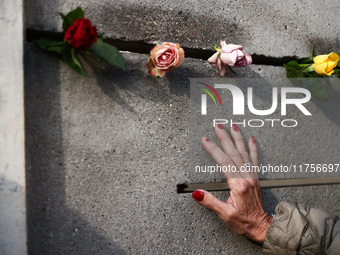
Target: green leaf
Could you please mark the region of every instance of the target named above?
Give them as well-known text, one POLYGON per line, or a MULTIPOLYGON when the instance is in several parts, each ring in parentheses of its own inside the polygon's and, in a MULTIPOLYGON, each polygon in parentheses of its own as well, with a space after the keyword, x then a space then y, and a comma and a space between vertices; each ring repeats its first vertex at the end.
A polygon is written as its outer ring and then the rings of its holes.
POLYGON ((323 101, 328 101, 329 97, 325 87, 323 83, 320 79, 308 79, 307 87, 313 97, 323 101))
POLYGON ((45 38, 40 38, 36 40, 33 40, 34 43, 38 45, 41 49, 45 50, 48 48, 46 47, 59 46, 63 46, 64 44, 64 42, 62 41, 58 41, 45 38))
POLYGON ((314 63, 313 59, 309 58, 300 58, 299 60, 298 58, 298 63, 303 64, 309 64, 314 63))
POLYGON ((285 67, 285 68, 287 72, 286 73, 287 78, 300 78, 304 77, 297 69, 291 66, 288 65, 288 64, 283 66, 285 67))
POLYGON ((306 65, 302 67, 301 72, 313 72, 314 70, 314 64, 306 64, 306 65))
POLYGON ((92 45, 91 49, 102 59, 108 63, 117 67, 125 71, 125 67, 124 60, 117 48, 111 45, 104 43, 101 39, 97 39, 97 42, 92 45))
POLYGON ((335 68, 333 69, 334 71, 335 76, 336 74, 340 74, 340 69, 335 68))
POLYGON ((67 17, 63 14, 64 13, 59 12, 59 14, 63 20, 67 17))
POLYGON ((85 14, 85 13, 81 7, 77 7, 77 8, 68 13, 69 14, 64 15, 60 13, 60 14, 63 19, 63 31, 65 32, 73 23, 76 19, 80 18, 84 18, 85 14))
POLYGON ((76 72, 83 76, 85 76, 87 75, 85 71, 80 63, 77 58, 76 58, 74 49, 67 45, 65 45, 65 48, 63 52, 63 60, 76 72))
POLYGON ((64 49, 64 46, 51 46, 53 47, 49 47, 48 46, 47 51, 51 51, 55 52, 59 54, 63 54, 62 53, 64 49))
POLYGON ((315 72, 303 73, 305 74, 307 78, 322 78, 322 76, 321 76, 314 71, 315 72))
POLYGON ((213 47, 215 51, 220 51, 221 49, 218 45, 217 47, 214 43, 213 47))
POLYGON ((287 70, 286 75, 287 78, 300 78, 300 74, 296 74, 295 71, 291 71, 287 70))
POLYGON ((315 45, 313 47, 312 54, 312 58, 313 60, 316 56, 315 45))
POLYGON ((39 43, 38 40, 33 40, 33 44, 34 43, 40 48, 43 50, 46 50, 46 45, 39 43))
POLYGON ((61 41, 57 41, 45 38, 39 38, 38 40, 34 40, 34 44, 35 42, 41 49, 49 51, 53 51, 59 54, 61 54, 64 48, 65 44, 65 42, 61 41))
POLYGON ((86 76, 86 73, 83 68, 81 64, 77 58, 76 59, 75 52, 75 51, 72 47, 71 52, 73 62, 77 65, 76 66, 81 70, 81 74, 85 76, 86 76))
POLYGON ((290 61, 285 65, 288 66, 297 70, 298 71, 302 69, 300 65, 299 65, 297 61, 290 61))

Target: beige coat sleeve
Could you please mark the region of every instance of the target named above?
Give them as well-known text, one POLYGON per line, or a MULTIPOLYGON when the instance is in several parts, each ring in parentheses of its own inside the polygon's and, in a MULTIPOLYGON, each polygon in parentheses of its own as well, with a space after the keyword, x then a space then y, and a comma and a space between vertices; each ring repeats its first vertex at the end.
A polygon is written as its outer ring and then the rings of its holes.
POLYGON ((263 247, 263 251, 265 255, 298 254, 319 254, 336 255, 340 254, 340 222, 338 217, 328 212, 310 207, 305 207, 295 202, 288 202, 282 201, 275 207, 276 214, 267 232, 263 247))

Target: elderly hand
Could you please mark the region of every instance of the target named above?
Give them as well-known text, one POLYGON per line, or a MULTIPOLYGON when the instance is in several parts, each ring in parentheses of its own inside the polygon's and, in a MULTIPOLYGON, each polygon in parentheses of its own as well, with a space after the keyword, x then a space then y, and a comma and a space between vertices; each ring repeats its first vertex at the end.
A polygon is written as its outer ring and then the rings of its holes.
POLYGON ((203 137, 201 141, 205 150, 211 154, 211 155, 220 166, 233 167, 237 168, 236 172, 229 171, 224 173, 227 179, 230 190, 230 195, 226 202, 220 200, 210 193, 204 190, 195 190, 192 195, 198 203, 213 211, 235 232, 262 244, 263 244, 267 231, 272 219, 268 214, 264 212, 262 205, 260 187, 257 172, 243 172, 239 170, 245 169, 244 163, 251 162, 253 166, 258 166, 256 142, 254 136, 248 141, 249 155, 246 150, 242 136, 239 131, 238 127, 234 124, 231 130, 232 141, 230 137, 221 124, 215 126, 215 132, 222 146, 223 151, 213 142, 207 138, 203 137))

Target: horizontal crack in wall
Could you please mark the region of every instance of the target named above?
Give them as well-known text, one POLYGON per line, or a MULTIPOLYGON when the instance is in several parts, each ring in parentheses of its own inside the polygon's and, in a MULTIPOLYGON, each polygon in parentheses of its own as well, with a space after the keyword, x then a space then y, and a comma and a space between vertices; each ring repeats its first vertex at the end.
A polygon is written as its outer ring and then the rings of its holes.
MULTIPOLYGON (((121 51, 127 51, 135 53, 145 54, 149 54, 151 49, 154 47, 154 44, 147 43, 143 41, 126 41, 118 39, 114 39, 106 38, 104 41, 116 47, 121 51)), ((262 65, 281 66, 289 61, 295 60, 298 58, 294 56, 276 57, 267 56, 260 54, 252 54, 253 64, 262 65)), ((43 31, 30 29, 26 29, 26 40, 30 42, 40 37, 44 37, 56 40, 63 40, 63 33, 57 32, 43 31)), ((183 47, 185 52, 185 56, 191 58, 207 60, 207 59, 216 52, 212 50, 198 49, 183 47)))

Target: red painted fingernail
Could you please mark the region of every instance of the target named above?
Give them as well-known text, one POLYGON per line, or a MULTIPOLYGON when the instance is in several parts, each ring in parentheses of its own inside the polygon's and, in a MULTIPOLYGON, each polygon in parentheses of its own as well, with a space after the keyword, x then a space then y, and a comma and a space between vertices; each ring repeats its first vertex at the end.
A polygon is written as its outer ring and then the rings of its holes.
POLYGON ((197 201, 202 201, 204 198, 204 193, 198 190, 196 190, 192 193, 192 197, 197 201))
POLYGON ((252 136, 251 139, 254 144, 256 144, 256 141, 254 136, 252 136))
POLYGON ((218 123, 220 124, 217 124, 217 126, 219 129, 223 129, 223 128, 222 124, 218 123))
POLYGON ((210 141, 209 138, 206 138, 205 141, 209 142, 210 141))
POLYGON ((234 131, 239 131, 238 126, 236 124, 232 124, 232 127, 234 131))

